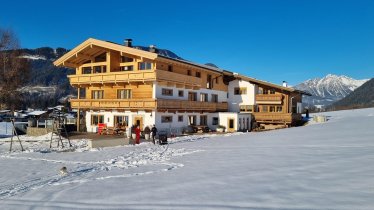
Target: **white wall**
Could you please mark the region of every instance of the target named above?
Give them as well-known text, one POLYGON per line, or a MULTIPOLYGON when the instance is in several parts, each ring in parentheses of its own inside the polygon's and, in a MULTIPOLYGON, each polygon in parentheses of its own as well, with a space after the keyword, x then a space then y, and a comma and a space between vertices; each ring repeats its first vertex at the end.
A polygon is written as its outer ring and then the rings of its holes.
MULTIPOLYGON (((150 112, 140 111, 136 112, 124 111, 94 111, 87 111, 86 114, 86 122, 87 132, 96 132, 97 130, 97 126, 95 125, 91 125, 91 115, 104 115, 104 123, 106 123, 108 127, 114 127, 114 116, 128 116, 129 120, 128 124, 129 128, 135 123, 134 121, 134 117, 139 116, 143 117, 143 128, 146 126, 151 126, 156 123, 155 122, 155 112, 150 112)), ((125 130, 129 136, 129 129, 125 130)))
POLYGON ((303 104, 298 102, 297 105, 297 113, 303 113, 303 108, 304 110, 303 105, 303 104))
POLYGON ((155 94, 156 98, 163 99, 171 99, 184 100, 188 100, 188 92, 196 92, 197 94, 197 101, 200 101, 200 93, 204 93, 208 94, 208 102, 211 102, 211 94, 217 94, 218 96, 218 102, 226 102, 227 100, 227 93, 224 91, 220 91, 208 89, 193 90, 191 89, 177 88, 174 86, 172 87, 162 86, 158 84, 157 84, 153 87, 155 87, 155 94), (162 88, 171 89, 173 90, 173 96, 168 96, 162 95, 162 88), (183 97, 179 97, 178 94, 179 90, 184 91, 184 95, 183 97))
POLYGON ((229 83, 228 90, 229 96, 228 100, 228 104, 229 112, 240 112, 240 105, 255 105, 255 93, 256 89, 255 85, 249 82, 241 80, 234 80, 229 83), (234 95, 234 89, 237 87, 246 87, 247 89, 247 93, 243 95, 234 95))
POLYGON ((249 113, 245 113, 227 112, 220 112, 216 113, 209 113, 208 118, 208 125, 211 129, 215 130, 218 126, 219 125, 225 126, 227 130, 228 126, 228 118, 234 118, 234 122, 235 122, 234 126, 234 130, 237 131, 241 130, 248 129, 250 130, 251 120, 251 114, 249 113), (213 125, 213 117, 217 117, 219 118, 219 122, 218 125, 213 125), (249 122, 249 125, 247 125, 247 118, 249 122), (245 121, 245 123, 242 122, 245 121))

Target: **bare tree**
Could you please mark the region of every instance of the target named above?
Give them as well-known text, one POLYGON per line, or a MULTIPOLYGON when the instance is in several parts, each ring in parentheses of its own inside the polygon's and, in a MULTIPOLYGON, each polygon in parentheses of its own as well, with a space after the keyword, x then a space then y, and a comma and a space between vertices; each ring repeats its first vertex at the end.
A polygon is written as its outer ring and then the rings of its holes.
POLYGON ((5 108, 13 110, 17 108, 21 105, 21 100, 19 88, 23 86, 28 79, 29 75, 29 65, 27 59, 22 58, 18 40, 14 33, 10 30, 0 29, 0 106, 2 109, 5 108))

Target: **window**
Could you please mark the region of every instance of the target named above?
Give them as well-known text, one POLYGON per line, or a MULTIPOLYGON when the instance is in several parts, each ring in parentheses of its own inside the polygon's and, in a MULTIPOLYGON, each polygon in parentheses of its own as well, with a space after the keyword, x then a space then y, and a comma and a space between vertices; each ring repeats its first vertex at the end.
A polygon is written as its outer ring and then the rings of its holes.
POLYGON ((179 98, 180 97, 184 97, 184 91, 183 90, 179 90, 178 93, 179 98))
POLYGON ((206 88, 208 89, 212 89, 213 88, 212 77, 212 76, 208 74, 207 77, 206 88))
POLYGON ((275 94, 275 89, 271 89, 270 92, 270 94, 275 94))
POLYGON ((282 112, 282 106, 278 106, 276 107, 277 111, 276 109, 277 112, 282 112))
POLYGON ((234 95, 242 95, 247 93, 247 88, 240 87, 242 88, 237 87, 235 88, 234 89, 234 95))
POLYGON ((80 87, 82 88, 78 88, 79 94, 79 98, 77 99, 85 99, 86 97, 86 88, 80 87))
POLYGON ((195 92, 189 92, 188 95, 188 100, 191 101, 197 101, 197 93, 195 92))
POLYGON ((275 106, 269 106, 269 112, 275 112, 275 106))
POLYGON ((187 75, 190 76, 191 76, 191 70, 187 70, 187 75))
POLYGON ((196 116, 194 115, 190 115, 192 116, 188 116, 188 125, 196 125, 196 116))
POLYGON ((201 115, 200 118, 200 125, 207 125, 207 116, 205 115, 201 115))
POLYGON ((119 89, 121 90, 117 90, 117 99, 128 99, 132 98, 132 90, 130 89, 119 89))
POLYGON ((219 123, 219 118, 217 117, 213 117, 212 120, 212 125, 218 125, 219 123))
POLYGON ((268 106, 264 105, 262 107, 262 112, 268 112, 268 106))
POLYGON ((92 93, 91 98, 94 99, 103 99, 104 97, 103 98, 104 92, 103 90, 93 90, 92 93))
POLYGON ((128 65, 130 66, 122 66, 120 67, 120 71, 133 71, 133 65, 128 65))
POLYGON ((173 66, 172 65, 168 65, 168 70, 169 72, 173 72, 173 66))
POLYGON ((105 73, 106 71, 106 66, 96 66, 92 67, 94 68, 94 73, 105 73))
POLYGON ((92 68, 90 67, 83 67, 82 69, 82 73, 85 74, 91 74, 92 72, 92 68))
POLYGON ((213 102, 217 103, 218 101, 218 95, 216 94, 212 94, 211 97, 211 102, 213 102))
POLYGON ((254 105, 253 107, 253 105, 240 105, 240 112, 253 112, 254 105))
POLYGON ((139 62, 139 68, 137 69, 142 70, 151 70, 152 68, 152 63, 148 62, 139 62))
POLYGON ((200 78, 201 77, 201 73, 200 72, 196 72, 196 77, 200 78))
POLYGON ((129 57, 123 56, 121 56, 121 61, 122 63, 133 62, 134 60, 134 59, 129 57))
POLYGON ((162 95, 167 96, 173 96, 173 90, 172 89, 168 89, 162 88, 162 95))
POLYGON ((161 116, 161 123, 171 123, 172 121, 172 116, 161 116))
POLYGON ((265 89, 263 89, 263 94, 269 94, 269 90, 265 89))
POLYGON ((106 53, 103 53, 99 55, 96 57, 95 57, 94 61, 97 62, 105 62, 106 60, 106 54, 108 53, 104 52, 106 53))
POLYGON ((114 116, 114 123, 115 125, 119 124, 123 126, 128 126, 128 116, 114 116))
POLYGON ((183 115, 179 115, 178 118, 178 122, 183 122, 183 115))
POLYGON ((204 93, 201 93, 200 96, 200 101, 203 102, 208 102, 208 94, 204 93))
POLYGON ((102 115, 92 115, 91 118, 91 125, 98 125, 100 123, 104 123, 104 116, 102 115))

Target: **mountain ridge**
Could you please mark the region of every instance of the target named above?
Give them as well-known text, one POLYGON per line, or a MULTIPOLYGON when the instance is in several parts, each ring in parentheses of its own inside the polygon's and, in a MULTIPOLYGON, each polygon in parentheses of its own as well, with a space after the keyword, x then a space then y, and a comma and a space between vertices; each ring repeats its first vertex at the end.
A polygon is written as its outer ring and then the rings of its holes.
POLYGON ((344 75, 339 75, 329 74, 322 78, 315 78, 309 79, 293 87, 294 88, 311 93, 313 95, 309 97, 304 95, 303 102, 308 106, 326 106, 331 104, 345 97, 350 93, 363 84, 369 80, 367 79, 357 80, 344 75))

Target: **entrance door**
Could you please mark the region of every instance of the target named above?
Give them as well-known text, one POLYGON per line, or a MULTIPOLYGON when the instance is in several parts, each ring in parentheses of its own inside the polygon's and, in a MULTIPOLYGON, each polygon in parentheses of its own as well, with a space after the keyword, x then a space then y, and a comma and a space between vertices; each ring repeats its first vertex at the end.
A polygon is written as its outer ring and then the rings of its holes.
POLYGON ((227 129, 228 127, 227 131, 230 132, 234 132, 235 130, 235 119, 233 118, 228 118, 227 129))
POLYGON ((140 130, 143 130, 143 117, 139 116, 135 116, 137 117, 134 117, 134 124, 140 127, 140 130))

